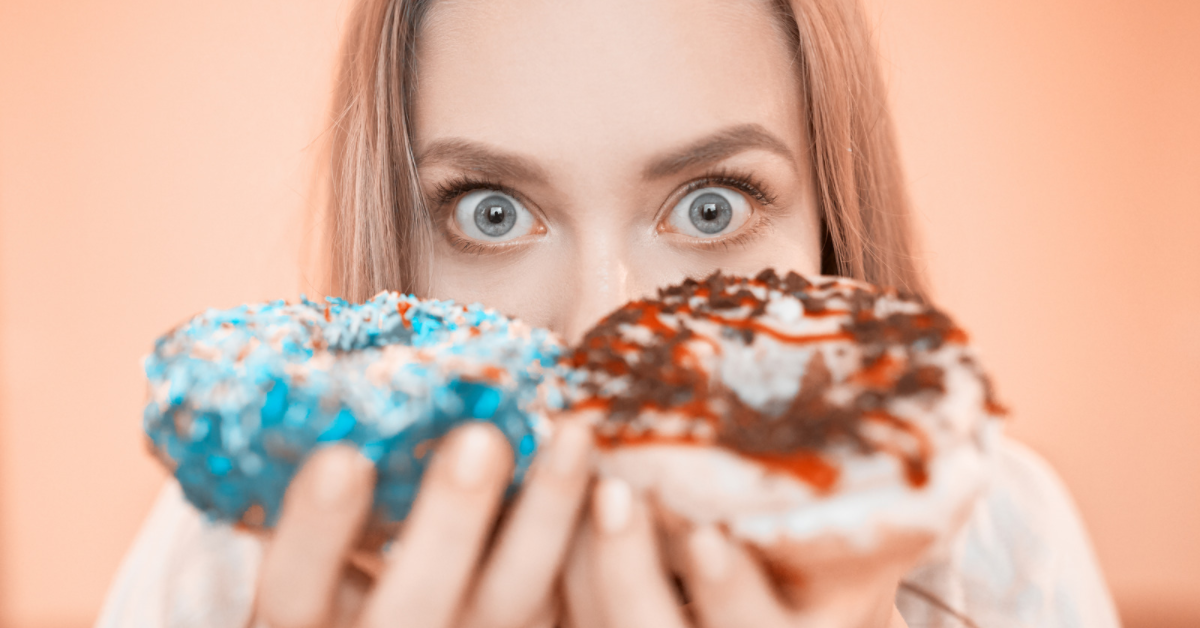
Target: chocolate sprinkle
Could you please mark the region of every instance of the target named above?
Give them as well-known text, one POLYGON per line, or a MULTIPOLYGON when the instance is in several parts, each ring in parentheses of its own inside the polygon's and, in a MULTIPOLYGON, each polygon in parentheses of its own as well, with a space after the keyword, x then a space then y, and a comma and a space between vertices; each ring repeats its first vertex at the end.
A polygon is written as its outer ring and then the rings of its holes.
MULTIPOLYGON (((768 268, 751 279, 715 273, 701 281, 691 279, 659 290, 657 298, 633 302, 611 314, 592 329, 567 362, 584 375, 573 404, 599 406, 608 410, 600 430, 614 445, 642 442, 647 428, 633 426, 646 411, 672 412, 713 426, 706 440, 675 439, 721 446, 751 457, 818 455, 837 445, 868 454, 882 447, 866 437, 864 429, 869 421, 880 421, 925 443, 923 433, 903 420, 886 413, 890 403, 902 398, 935 399, 946 393, 944 370, 921 359, 949 342, 966 343, 966 336, 945 314, 916 297, 835 278, 813 280, 791 272, 783 276, 768 268), (720 324, 721 343, 751 346, 761 334, 775 335, 785 346, 799 342, 810 348, 827 343, 857 345, 862 360, 850 377, 861 390, 850 402, 832 403, 827 394, 836 383, 822 351, 795 350, 796 359, 808 359, 797 395, 759 410, 748 405, 715 374, 716 366, 703 366, 687 346, 705 339, 694 326, 701 321, 720 324), (832 336, 813 333, 814 339, 779 334, 766 310, 770 302, 791 296, 802 304, 805 320, 817 321, 837 317, 839 333, 832 336), (885 298, 903 304, 881 318, 875 314, 880 300, 885 298), (649 331, 652 342, 631 341, 632 326, 649 331), (615 379, 624 385, 610 388, 615 379)), ((926 452, 908 452, 903 455, 910 482, 924 483, 926 452)), ((993 398, 991 383, 972 360, 962 364, 983 380, 988 413, 1003 413, 993 398)), ((841 359, 846 349, 841 346, 831 350, 841 359)))

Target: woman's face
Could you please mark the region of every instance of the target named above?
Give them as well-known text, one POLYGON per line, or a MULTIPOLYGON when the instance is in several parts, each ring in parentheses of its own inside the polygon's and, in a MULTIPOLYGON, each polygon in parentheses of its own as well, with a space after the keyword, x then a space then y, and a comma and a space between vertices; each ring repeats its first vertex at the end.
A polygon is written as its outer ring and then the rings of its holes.
POLYGON ((429 296, 482 303, 575 340, 602 316, 629 300, 653 293, 657 287, 718 270, 750 275, 766 267, 812 273, 819 271, 820 237, 797 71, 787 37, 768 0, 445 0, 435 3, 420 37, 414 135, 419 176, 437 227, 429 296))

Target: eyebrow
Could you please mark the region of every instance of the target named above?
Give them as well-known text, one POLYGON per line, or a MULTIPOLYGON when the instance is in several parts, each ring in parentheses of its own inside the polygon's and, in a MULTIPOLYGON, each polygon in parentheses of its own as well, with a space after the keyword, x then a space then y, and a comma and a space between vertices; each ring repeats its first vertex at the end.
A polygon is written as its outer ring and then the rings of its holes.
POLYGON ((433 141, 417 158, 418 168, 434 163, 449 163, 466 170, 481 171, 505 180, 525 181, 541 185, 545 184, 548 178, 544 169, 534 161, 526 157, 492 148, 486 144, 455 138, 433 141))
MULTIPOLYGON (((679 149, 657 157, 643 171, 643 179, 650 180, 664 178, 688 169, 718 162, 745 151, 756 149, 768 151, 794 161, 794 155, 781 140, 757 123, 747 123, 724 128, 679 149)), ((448 163, 467 170, 484 172, 505 180, 525 181, 544 186, 548 179, 546 171, 532 159, 493 148, 486 144, 458 138, 433 141, 417 158, 418 168, 437 163, 448 163)))
POLYGON ((779 155, 794 162, 794 155, 781 140, 757 123, 749 123, 727 127, 682 148, 658 157, 643 170, 643 177, 648 180, 666 177, 694 167, 715 163, 742 152, 755 149, 765 150, 779 155))

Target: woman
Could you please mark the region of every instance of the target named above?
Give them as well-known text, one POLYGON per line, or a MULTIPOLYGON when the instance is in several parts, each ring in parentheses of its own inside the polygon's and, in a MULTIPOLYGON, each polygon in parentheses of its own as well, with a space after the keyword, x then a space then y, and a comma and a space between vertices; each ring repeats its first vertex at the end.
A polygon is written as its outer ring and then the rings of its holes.
MULTIPOLYGON (((749 274, 764 268, 845 275, 921 293, 924 286, 913 261, 903 185, 869 32, 854 0, 614 0, 579 2, 536 0, 364 0, 350 20, 335 111, 329 252, 333 292, 358 301, 384 288, 486 304, 574 339, 605 313, 664 284, 718 270, 749 274)), ((291 485, 279 528, 265 544, 200 522, 169 486, 115 584, 99 625, 376 626, 874 626, 1116 626, 1115 614, 1069 497, 1046 465, 1012 442, 1003 446, 997 479, 950 550, 908 573, 859 574, 817 594, 779 595, 752 556, 713 528, 659 541, 648 505, 621 483, 604 479, 589 492, 586 432, 574 425, 558 432, 522 493, 491 538, 512 458, 496 431, 477 426, 459 429, 440 447, 412 515, 383 565, 369 566, 353 549, 371 500, 372 467, 354 452, 334 448, 314 456, 291 485), (658 555, 670 553, 693 602, 683 611, 658 555)))

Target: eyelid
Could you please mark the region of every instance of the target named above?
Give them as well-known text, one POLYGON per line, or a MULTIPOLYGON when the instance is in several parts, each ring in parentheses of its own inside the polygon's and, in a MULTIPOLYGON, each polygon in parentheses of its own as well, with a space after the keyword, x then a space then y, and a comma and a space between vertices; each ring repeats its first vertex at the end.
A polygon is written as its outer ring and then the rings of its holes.
POLYGON ((751 225, 725 237, 706 239, 696 239, 691 246, 707 250, 726 250, 747 244, 764 231, 771 225, 771 220, 769 215, 763 212, 761 216, 749 219, 746 223, 751 225))
POLYGON ((521 193, 497 180, 484 176, 460 174, 446 181, 440 182, 435 186, 433 200, 440 210, 453 203, 468 193, 479 190, 493 190, 501 192, 516 199, 528 209, 532 206, 521 193))
POLYGON ((488 243, 455 233, 447 233, 447 239, 452 247, 464 253, 479 255, 501 255, 518 251, 524 248, 527 242, 522 242, 519 238, 514 241, 508 241, 497 243, 488 243))
MULTIPOLYGON (((754 175, 725 168, 715 168, 688 182, 669 197, 655 219, 660 232, 678 233, 669 228, 669 218, 676 205, 686 196, 697 190, 710 187, 723 187, 745 195, 754 202, 749 203, 751 215, 739 231, 722 237, 700 239, 692 237, 693 245, 705 248, 728 248, 751 237, 770 224, 768 210, 773 209, 777 199, 770 189, 754 175)), ((450 179, 438 183, 432 196, 435 206, 435 219, 457 231, 461 231, 454 218, 454 204, 464 195, 476 190, 494 190, 512 197, 528 210, 536 222, 532 234, 544 234, 547 229, 540 210, 517 190, 487 175, 460 174, 450 179)), ((513 241, 494 243, 479 241, 463 234, 451 232, 447 234, 455 248, 475 253, 498 252, 520 248, 527 243, 520 241, 524 236, 513 241)))
POLYGON ((698 177, 689 181, 669 196, 656 217, 656 221, 660 223, 668 217, 671 211, 679 201, 694 191, 708 187, 722 187, 732 189, 742 193, 767 209, 773 209, 778 199, 770 190, 768 186, 750 173, 721 167, 706 171, 698 177))
POLYGON ((674 234, 691 240, 690 245, 705 248, 727 248, 743 242, 752 237, 769 224, 769 210, 774 209, 778 198, 754 175, 724 168, 718 168, 706 172, 699 177, 690 181, 669 197, 656 218, 658 232, 674 234), (680 233, 670 226, 670 218, 677 205, 690 194, 698 190, 712 187, 719 187, 729 189, 748 197, 750 215, 738 231, 713 238, 697 238, 680 233))
POLYGON ((461 251, 474 254, 498 254, 521 249, 528 243, 528 237, 541 235, 547 232, 546 225, 538 210, 521 193, 497 180, 484 176, 461 174, 446 181, 440 182, 436 185, 432 197, 435 223, 443 225, 444 235, 453 247, 461 251), (474 238, 464 233, 456 218, 457 205, 466 196, 477 191, 496 191, 512 198, 529 213, 534 222, 529 233, 509 240, 490 242, 474 238))
POLYGON ((529 234, 502 241, 488 242, 471 237, 465 234, 457 223, 453 212, 448 212, 442 222, 446 227, 445 237, 454 248, 467 253, 478 254, 501 254, 520 250, 530 243, 529 240, 530 236, 541 236, 547 231, 543 223, 535 217, 536 221, 529 234))
POLYGON ((707 187, 727 187, 743 192, 764 206, 773 206, 776 201, 775 197, 767 191, 767 187, 752 175, 735 172, 723 169, 718 169, 704 174, 699 178, 688 183, 680 197, 685 196, 693 191, 707 187))

